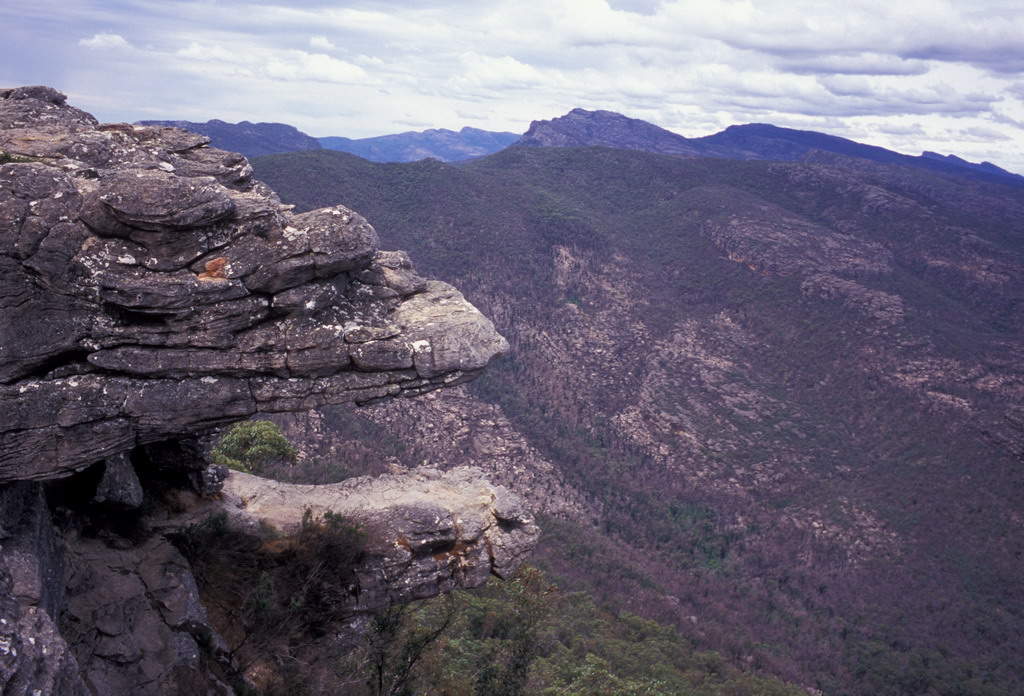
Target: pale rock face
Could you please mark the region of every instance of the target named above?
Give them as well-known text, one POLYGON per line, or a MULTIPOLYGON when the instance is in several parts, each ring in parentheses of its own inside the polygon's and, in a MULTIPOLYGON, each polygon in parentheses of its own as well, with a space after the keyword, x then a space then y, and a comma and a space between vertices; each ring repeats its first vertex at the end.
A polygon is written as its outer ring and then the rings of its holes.
POLYGON ((99 124, 91 116, 65 104, 64 95, 45 86, 0 90, 0 148, 12 161, 0 167, 0 448, 0 481, 56 478, 138 446, 178 439, 257 413, 304 410, 323 405, 413 395, 469 380, 509 346, 489 322, 450 285, 417 277, 404 253, 379 251, 377 234, 362 216, 339 206, 296 215, 268 188, 253 179, 245 158, 208 147, 209 139, 173 128, 99 124))
POLYGON ((176 525, 222 511, 227 513, 230 526, 260 536, 269 526, 285 535, 296 534, 308 509, 315 519, 331 511, 362 525, 368 530, 372 542, 366 559, 356 571, 358 588, 345 610, 353 614, 381 611, 392 604, 433 596, 455 589, 482 586, 492 574, 506 578, 523 562, 538 541, 539 527, 521 499, 504 488, 492 485, 478 468, 460 467, 444 472, 428 468, 413 470, 407 474, 357 478, 326 485, 304 485, 284 483, 232 471, 219 497, 207 501, 189 517, 175 521, 176 525))

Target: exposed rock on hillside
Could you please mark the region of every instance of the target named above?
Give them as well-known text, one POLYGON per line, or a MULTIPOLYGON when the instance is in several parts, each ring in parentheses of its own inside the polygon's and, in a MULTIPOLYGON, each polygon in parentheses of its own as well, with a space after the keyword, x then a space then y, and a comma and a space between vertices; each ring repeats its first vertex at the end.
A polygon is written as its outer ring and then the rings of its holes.
POLYGON ((491 482, 505 487, 528 500, 533 511, 573 518, 587 518, 595 515, 583 495, 559 477, 554 465, 532 446, 515 428, 498 406, 484 403, 467 393, 464 387, 434 391, 417 400, 390 400, 372 408, 347 413, 351 418, 374 423, 383 431, 407 444, 409 448, 401 457, 382 462, 381 452, 359 452, 360 442, 354 438, 339 438, 337 427, 331 418, 319 411, 308 414, 281 414, 274 417, 284 428, 292 442, 302 443, 307 455, 330 461, 346 461, 370 458, 381 466, 394 470, 424 466, 446 469, 457 464, 482 469, 491 482))
POLYGON ((46 87, 0 91, 0 150, 21 159, 0 168, 0 334, 0 480, 43 479, 67 473, 134 447, 172 439, 259 412, 302 410, 326 404, 416 394, 471 378, 508 345, 488 321, 448 285, 418 278, 404 253, 378 251, 377 233, 359 215, 338 206, 295 216, 268 188, 251 179, 251 168, 242 156, 206 147, 209 139, 171 128, 97 124, 91 116, 64 104, 64 96, 46 87))
MULTIPOLYGON (((427 170, 336 161, 328 154, 255 164, 286 199, 314 207, 352 199, 433 274, 452 279, 503 328, 516 350, 478 383, 430 397, 430 414, 444 418, 443 437, 397 401, 379 409, 326 409, 323 422, 375 421, 363 429, 372 444, 386 422, 392 461, 408 465, 445 453, 447 466, 473 459, 492 444, 523 442, 548 464, 503 485, 519 491, 575 492, 589 515, 546 506, 554 515, 537 559, 573 585, 583 577, 623 609, 674 622, 688 638, 827 693, 874 696, 940 653, 942 667, 925 679, 967 692, 981 688, 943 669, 955 663, 961 675, 987 674, 998 691, 1024 694, 1020 633, 1024 572, 1021 531, 1024 380, 1024 197, 1014 188, 819 152, 812 164, 672 158, 604 148, 514 148, 464 167, 427 170)), ((348 452, 355 425, 338 431, 348 452)))

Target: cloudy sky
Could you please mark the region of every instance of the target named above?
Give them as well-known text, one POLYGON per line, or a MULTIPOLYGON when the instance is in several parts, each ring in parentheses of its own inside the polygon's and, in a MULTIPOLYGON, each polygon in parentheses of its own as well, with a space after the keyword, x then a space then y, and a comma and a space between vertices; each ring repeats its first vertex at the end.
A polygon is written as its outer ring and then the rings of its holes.
POLYGON ((688 136, 708 135, 734 123, 762 122, 825 132, 914 154, 926 149, 994 163, 1024 174, 1024 3, 1020 0, 846 0, 841 4, 810 0, 143 0, 1 0, 4 38, 0 45, 0 86, 46 83, 67 93, 72 103, 109 122, 153 119, 278 121, 291 124, 312 135, 362 137, 435 127, 525 131, 531 120, 557 117, 576 107, 614 110, 688 136))

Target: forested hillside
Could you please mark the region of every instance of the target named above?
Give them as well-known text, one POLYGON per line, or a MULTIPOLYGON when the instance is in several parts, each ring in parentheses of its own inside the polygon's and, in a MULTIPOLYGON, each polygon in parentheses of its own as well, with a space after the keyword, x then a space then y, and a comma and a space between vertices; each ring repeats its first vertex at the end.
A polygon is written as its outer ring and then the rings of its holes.
POLYGON ((411 410, 402 404, 321 413, 307 424, 307 451, 348 460, 354 471, 420 464, 476 464, 535 502, 546 535, 536 562, 566 588, 590 590, 603 602, 677 628, 699 648, 720 651, 730 663, 834 694, 1012 694, 1024 691, 1024 517, 1024 392, 1021 300, 1024 296, 1024 196, 1019 189, 826 154, 791 163, 676 158, 607 148, 513 148, 458 168, 433 161, 376 165, 343 153, 312 151, 257 159, 256 174, 300 210, 341 203, 368 217, 387 248, 406 249, 422 273, 455 283, 508 337, 513 351, 465 391, 425 398, 411 410))

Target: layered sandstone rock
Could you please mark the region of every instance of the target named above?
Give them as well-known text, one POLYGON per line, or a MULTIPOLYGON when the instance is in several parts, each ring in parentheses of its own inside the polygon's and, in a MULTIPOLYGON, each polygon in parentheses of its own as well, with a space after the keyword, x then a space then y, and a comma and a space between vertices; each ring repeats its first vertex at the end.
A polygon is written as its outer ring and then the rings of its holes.
POLYGON ((304 410, 321 405, 417 394, 470 379, 508 346, 491 324, 451 286, 417 277, 405 253, 379 251, 377 233, 361 216, 340 206, 296 215, 252 175, 244 157, 207 147, 208 139, 172 128, 98 124, 91 116, 65 104, 63 95, 47 87, 0 90, 0 149, 8 163, 0 167, 0 461, 0 481, 54 478, 141 445, 171 440, 260 412, 304 410))
POLYGON ((302 411, 322 405, 416 395, 470 380, 508 347, 491 323, 449 285, 418 277, 405 253, 379 251, 377 234, 361 216, 340 206, 296 215, 267 187, 255 181, 245 157, 208 147, 209 139, 174 128, 100 124, 49 87, 0 89, 0 691, 6 694, 223 693, 244 682, 201 602, 188 562, 163 535, 227 505, 234 519, 263 519, 286 528, 307 507, 348 514, 358 509, 381 535, 358 569, 361 589, 339 613, 355 616, 511 573, 536 542, 537 528, 521 501, 475 472, 425 472, 293 495, 274 483, 233 475, 223 495, 199 497, 219 491, 226 469, 206 466, 203 441, 215 427, 260 413, 302 411), (142 482, 192 484, 189 517, 134 518, 132 535, 118 531, 118 517, 154 498, 142 482), (254 502, 287 497, 272 516, 254 502))

